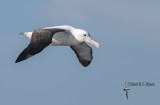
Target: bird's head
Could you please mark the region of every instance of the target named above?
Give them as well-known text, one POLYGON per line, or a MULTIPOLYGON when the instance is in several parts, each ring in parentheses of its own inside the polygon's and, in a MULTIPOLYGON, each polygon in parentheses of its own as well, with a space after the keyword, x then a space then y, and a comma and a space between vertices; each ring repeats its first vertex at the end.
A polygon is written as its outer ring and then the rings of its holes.
POLYGON ((90 35, 87 31, 81 29, 77 29, 73 31, 73 33, 76 39, 80 42, 87 42, 92 44, 98 48, 100 48, 100 44, 96 42, 92 39, 90 35))

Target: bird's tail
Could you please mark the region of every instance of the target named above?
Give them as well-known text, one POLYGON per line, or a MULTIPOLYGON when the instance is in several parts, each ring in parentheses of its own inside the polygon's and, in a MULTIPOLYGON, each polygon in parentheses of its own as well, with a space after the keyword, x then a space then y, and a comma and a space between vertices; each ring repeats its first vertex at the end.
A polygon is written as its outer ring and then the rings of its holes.
POLYGON ((19 35, 24 35, 30 38, 31 38, 32 34, 32 32, 20 32, 19 35))

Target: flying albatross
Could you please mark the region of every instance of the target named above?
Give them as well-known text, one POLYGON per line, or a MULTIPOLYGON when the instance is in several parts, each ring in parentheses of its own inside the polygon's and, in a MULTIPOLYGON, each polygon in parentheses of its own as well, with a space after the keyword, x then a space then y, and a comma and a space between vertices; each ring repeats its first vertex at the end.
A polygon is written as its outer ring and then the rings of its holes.
POLYGON ((44 48, 50 45, 57 46, 70 46, 71 48, 76 54, 78 58, 80 63, 85 67, 89 65, 91 62, 93 57, 92 54, 92 48, 85 43, 88 42, 92 44, 98 48, 100 47, 99 43, 98 43, 93 40, 88 32, 84 30, 80 29, 67 25, 63 25, 61 26, 47 27, 42 29, 38 29, 32 32, 22 32, 18 34, 24 35, 30 38, 31 38, 30 44, 24 49, 18 57, 16 61, 14 62, 16 63, 20 62, 29 58, 36 54, 41 52, 44 48))

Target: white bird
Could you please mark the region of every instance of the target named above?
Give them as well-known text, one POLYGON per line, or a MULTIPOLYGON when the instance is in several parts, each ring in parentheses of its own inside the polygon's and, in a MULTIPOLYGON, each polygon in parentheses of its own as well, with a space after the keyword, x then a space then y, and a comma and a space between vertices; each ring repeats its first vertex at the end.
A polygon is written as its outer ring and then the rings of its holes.
POLYGON ((128 101, 128 90, 129 90, 131 89, 127 88, 126 81, 125 82, 125 86, 124 91, 126 91, 126 97, 128 101))
POLYGON ((80 29, 67 25, 61 25, 63 26, 47 27, 42 29, 38 29, 32 32, 22 32, 19 34, 24 35, 30 38, 31 38, 30 44, 29 44, 27 48, 24 49, 18 57, 16 61, 14 62, 16 63, 20 62, 29 58, 36 54, 41 52, 43 49, 49 45, 58 46, 70 46, 71 48, 76 54, 81 64, 86 67, 87 66, 89 65, 92 60, 93 56, 92 55, 92 48, 87 45, 86 42, 88 42, 94 45, 98 48, 100 47, 99 43, 98 43, 93 40, 92 39, 90 35, 87 31, 80 29))

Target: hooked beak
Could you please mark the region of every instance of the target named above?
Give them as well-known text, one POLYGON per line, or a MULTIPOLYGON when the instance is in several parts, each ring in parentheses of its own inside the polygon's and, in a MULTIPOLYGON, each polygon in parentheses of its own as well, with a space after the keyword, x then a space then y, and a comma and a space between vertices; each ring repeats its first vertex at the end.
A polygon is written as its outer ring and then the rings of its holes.
POLYGON ((93 38, 90 38, 89 43, 90 43, 97 47, 98 48, 100 48, 100 44, 96 42, 93 40, 91 39, 93 38))

